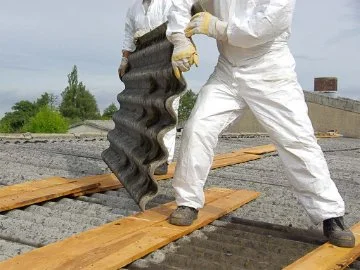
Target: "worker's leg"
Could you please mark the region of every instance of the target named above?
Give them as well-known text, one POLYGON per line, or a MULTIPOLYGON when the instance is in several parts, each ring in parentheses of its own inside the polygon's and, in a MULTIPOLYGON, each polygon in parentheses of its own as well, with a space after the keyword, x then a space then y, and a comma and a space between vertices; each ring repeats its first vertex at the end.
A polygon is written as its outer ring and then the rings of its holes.
POLYGON ((343 200, 330 176, 327 164, 321 149, 316 140, 311 122, 308 116, 307 106, 305 102, 302 90, 295 79, 286 82, 282 81, 280 85, 272 85, 278 89, 266 89, 265 85, 262 90, 249 89, 253 94, 248 96, 246 100, 249 106, 259 121, 265 128, 276 145, 280 157, 285 167, 286 172, 298 198, 315 223, 319 223, 328 218, 343 216, 345 211, 343 200))
POLYGON ((236 94, 231 91, 224 83, 219 81, 213 76, 202 89, 199 94, 197 101, 190 117, 185 126, 183 131, 181 144, 174 177, 173 184, 176 194, 176 201, 178 206, 186 206, 198 209, 203 207, 204 203, 204 197, 203 188, 205 183, 213 160, 214 150, 218 141, 218 136, 224 128, 241 114, 246 104, 241 100, 237 99, 236 94))
MULTIPOLYGON (((330 243, 342 247, 353 247, 355 243, 354 235, 348 230, 344 224, 343 218, 345 211, 344 202, 335 184, 331 178, 326 161, 320 147, 317 143, 312 125, 307 113, 307 106, 304 99, 302 91, 295 79, 286 83, 282 82, 279 90, 272 90, 266 91, 264 88, 264 93, 255 97, 246 98, 247 103, 258 119, 263 125, 275 143, 280 157, 284 165, 285 170, 299 200, 315 223, 323 222, 324 235, 329 238, 330 243)), ((248 91, 255 91, 253 88, 248 91)))
POLYGON ((298 83, 294 69, 295 64, 288 66, 292 57, 286 48, 281 51, 273 53, 251 69, 245 70, 247 87, 242 96, 259 121, 265 128, 276 145, 280 157, 285 167, 285 170, 299 200, 315 223, 323 222, 324 233, 333 244, 344 247, 352 247, 355 243, 354 235, 344 226, 343 217, 345 210, 344 202, 335 184, 331 178, 326 161, 314 135, 314 131, 308 115, 308 110, 301 87, 298 83))

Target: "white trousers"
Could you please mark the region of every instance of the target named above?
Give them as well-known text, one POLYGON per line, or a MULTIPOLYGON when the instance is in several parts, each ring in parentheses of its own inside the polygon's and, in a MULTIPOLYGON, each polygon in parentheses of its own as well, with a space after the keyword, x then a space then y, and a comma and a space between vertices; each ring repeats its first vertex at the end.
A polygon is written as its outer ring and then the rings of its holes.
MULTIPOLYGON (((168 151, 168 164, 169 164, 173 161, 175 150, 176 134, 177 132, 176 127, 174 128, 165 134, 163 140, 164 140, 164 144, 168 151)), ((180 101, 180 96, 173 101, 173 108, 176 114, 177 116, 178 114, 179 105, 180 101)))
POLYGON ((191 115, 184 128, 178 161, 173 181, 177 204, 200 209, 204 204, 204 195, 203 188, 209 173, 218 139, 218 135, 231 123, 242 115, 245 108, 249 107, 258 120, 263 126, 276 146, 289 180, 300 202, 305 208, 314 223, 318 223, 329 218, 343 216, 345 211, 344 202, 330 176, 327 164, 321 149, 316 140, 311 122, 308 116, 308 109, 304 99, 303 91, 297 81, 294 59, 286 46, 278 51, 271 52, 251 65, 240 67, 233 67, 220 57, 219 62, 214 72, 206 84, 201 90, 191 115))

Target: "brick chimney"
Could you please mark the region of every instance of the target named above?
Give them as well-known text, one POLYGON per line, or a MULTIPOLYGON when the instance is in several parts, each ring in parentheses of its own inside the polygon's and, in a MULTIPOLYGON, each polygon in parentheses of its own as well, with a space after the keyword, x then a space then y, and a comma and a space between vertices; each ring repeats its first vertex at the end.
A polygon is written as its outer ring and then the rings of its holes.
POLYGON ((338 88, 338 79, 335 77, 320 77, 314 79, 314 91, 318 93, 323 94, 334 97, 336 97, 338 88))

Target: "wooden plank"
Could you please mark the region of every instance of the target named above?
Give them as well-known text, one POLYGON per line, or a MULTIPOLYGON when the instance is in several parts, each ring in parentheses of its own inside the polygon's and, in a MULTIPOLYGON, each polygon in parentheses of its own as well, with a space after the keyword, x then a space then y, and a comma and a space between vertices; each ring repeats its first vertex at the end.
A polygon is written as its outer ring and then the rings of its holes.
POLYGON ((298 270, 307 269, 326 270, 345 269, 358 258, 360 257, 360 223, 350 228, 355 235, 356 239, 356 243, 354 248, 343 248, 337 247, 328 243, 325 244, 316 249, 285 268, 285 270, 298 270))
MULTIPOLYGON (((251 154, 243 152, 243 150, 238 150, 240 151, 235 151, 231 153, 219 154, 214 157, 213 163, 211 169, 216 169, 237 164, 259 159, 263 157, 262 156, 258 154, 251 154)), ((159 181, 162 180, 166 180, 173 177, 174 175, 176 165, 175 161, 169 165, 168 172, 166 175, 156 175, 154 176, 155 180, 159 181)), ((259 149, 255 148, 251 151, 256 152, 261 152, 268 151, 272 148, 266 147, 268 148, 259 149)), ((250 149, 252 148, 247 148, 250 149)))
POLYGON ((238 150, 244 153, 260 155, 268 153, 271 153, 276 151, 276 147, 272 144, 268 144, 270 145, 265 145, 248 148, 238 150))
POLYGON ((83 183, 75 181, 71 181, 65 184, 61 184, 31 191, 27 191, 16 194, 1 197, 0 204, 0 211, 5 211, 26 206, 33 204, 38 203, 57 198, 89 189, 95 189, 99 184, 93 184, 83 183))
POLYGON ((169 224, 166 220, 169 215, 176 206, 174 202, 146 211, 137 215, 121 219, 86 232, 76 235, 64 240, 29 252, 0 263, 0 269, 16 270, 31 269, 43 270, 44 269, 65 269, 69 270, 82 269, 118 269, 125 266, 135 260, 191 232, 208 224, 221 216, 226 214, 256 198, 260 193, 242 190, 237 191, 224 189, 212 189, 206 192, 206 205, 199 213, 199 217, 192 226, 184 227, 178 227, 169 224))
POLYGON ((247 162, 255 160, 262 158, 260 155, 246 154, 242 155, 240 155, 236 157, 232 158, 222 159, 214 160, 213 164, 211 168, 212 169, 216 169, 224 167, 247 162))
POLYGON ((0 198, 6 196, 12 195, 13 194, 17 194, 20 192, 32 191, 35 190, 48 187, 66 183, 69 181, 64 178, 58 177, 53 177, 49 178, 40 180, 35 180, 22 183, 9 186, 1 187, 0 190, 0 198))
POLYGON ((224 159, 239 157, 240 156, 247 155, 247 153, 245 153, 240 150, 238 151, 236 151, 228 153, 219 154, 214 156, 214 161, 224 159))
POLYGON ((72 179, 81 182, 86 182, 89 184, 99 184, 98 188, 88 190, 74 194, 72 195, 76 197, 99 192, 103 192, 109 190, 119 189, 120 188, 124 186, 121 183, 114 174, 106 174, 104 175, 89 176, 77 179, 72 179))

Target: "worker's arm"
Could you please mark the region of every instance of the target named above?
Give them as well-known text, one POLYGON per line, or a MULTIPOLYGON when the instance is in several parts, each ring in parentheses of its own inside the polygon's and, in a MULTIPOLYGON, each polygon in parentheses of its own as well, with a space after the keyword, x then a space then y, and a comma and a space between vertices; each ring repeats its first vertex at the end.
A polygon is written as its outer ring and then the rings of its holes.
POLYGON ((168 21, 169 13, 170 15, 170 10, 172 7, 172 0, 166 0, 163 7, 162 20, 162 22, 166 22, 168 21))
POLYGON ((167 35, 168 39, 174 46, 172 57, 172 63, 174 71, 175 76, 179 79, 181 78, 181 72, 185 72, 189 70, 193 64, 198 65, 199 60, 196 49, 194 45, 190 39, 186 37, 184 31, 191 18, 191 8, 195 0, 172 0, 172 4, 169 10, 168 18, 168 22, 167 35))
POLYGON ((169 36, 174 33, 184 33, 184 31, 190 21, 191 17, 191 9, 196 0, 171 0, 172 4, 169 11, 168 19, 168 23, 167 36, 169 36))
POLYGON ((136 46, 134 42, 134 36, 136 31, 135 26, 134 18, 135 14, 133 14, 133 12, 132 8, 130 8, 127 13, 125 22, 124 37, 123 47, 123 51, 130 52, 134 52, 136 48, 136 46))
POLYGON ((125 22, 125 30, 123 48, 122 53, 122 57, 120 65, 118 69, 118 73, 121 80, 124 75, 125 75, 128 65, 128 58, 130 54, 134 51, 135 51, 136 47, 135 42, 134 44, 135 27, 133 17, 134 19, 133 13, 131 8, 130 8, 127 13, 126 19, 125 22))
POLYGON ((295 0, 280 0, 258 1, 252 1, 256 3, 251 6, 243 6, 243 1, 237 0, 239 1, 232 1, 234 6, 230 7, 230 11, 227 32, 227 37, 229 44, 240 47, 249 48, 263 44, 273 40, 284 32, 291 26, 295 4, 295 0))

